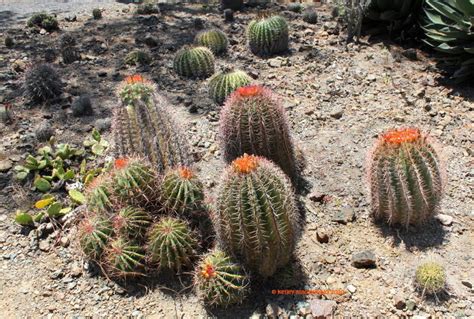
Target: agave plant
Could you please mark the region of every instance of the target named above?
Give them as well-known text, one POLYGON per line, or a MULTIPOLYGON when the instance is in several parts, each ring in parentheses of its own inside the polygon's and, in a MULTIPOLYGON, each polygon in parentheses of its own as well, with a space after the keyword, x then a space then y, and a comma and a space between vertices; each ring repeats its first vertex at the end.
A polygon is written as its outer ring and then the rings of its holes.
POLYGON ((390 33, 411 27, 418 16, 418 12, 421 6, 422 0, 372 0, 367 9, 365 16, 370 20, 381 22, 387 28, 390 33))
POLYGON ((474 0, 426 0, 424 6, 424 14, 422 23, 422 27, 427 38, 423 41, 440 52, 450 55, 445 61, 451 64, 455 64, 460 65, 459 69, 452 75, 456 81, 461 82, 466 80, 474 75, 474 0))

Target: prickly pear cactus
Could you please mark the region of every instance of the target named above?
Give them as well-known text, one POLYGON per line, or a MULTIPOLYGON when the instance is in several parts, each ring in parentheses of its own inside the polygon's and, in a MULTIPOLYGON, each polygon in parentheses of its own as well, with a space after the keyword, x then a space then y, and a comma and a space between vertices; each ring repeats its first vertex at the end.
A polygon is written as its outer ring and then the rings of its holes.
POLYGON ((168 102, 161 96, 154 92, 154 86, 138 75, 126 78, 125 83, 119 88, 119 95, 123 105, 116 109, 114 115, 113 130, 116 152, 121 156, 139 155, 148 159, 156 170, 161 173, 168 169, 180 166, 190 165, 192 161, 189 151, 190 147, 187 141, 183 136, 183 131, 168 106, 168 102))
POLYGON ((194 276, 194 281, 198 296, 207 304, 211 306, 217 306, 226 307, 230 305, 241 303, 248 293, 249 279, 239 264, 234 263, 226 253, 217 249, 205 255, 199 263, 194 276))
POLYGON ((212 51, 205 47, 202 46, 198 47, 188 47, 184 48, 177 52, 174 61, 174 69, 178 75, 185 77, 192 78, 206 78, 214 73, 214 56, 212 51))
POLYGON ((143 249, 136 243, 126 238, 119 237, 108 243, 106 250, 104 252, 104 257, 101 261, 103 264, 103 268, 108 276, 115 279, 124 279, 130 277, 134 277, 142 275, 145 267, 144 262, 145 255, 143 249))
POLYGON ((148 252, 153 263, 157 264, 160 269, 170 269, 179 273, 184 268, 190 265, 196 254, 196 249, 198 245, 195 234, 190 229, 186 222, 177 218, 169 217, 163 217, 160 221, 152 226, 149 236, 148 247, 148 252))
POLYGON ((289 131, 289 127, 284 110, 280 103, 279 98, 268 89, 260 86, 247 86, 238 89, 228 97, 220 115, 220 141, 225 161, 230 162, 244 153, 263 156, 273 161, 295 182, 298 174, 293 143, 289 131))
POLYGON ((282 52, 288 50, 288 42, 289 34, 287 22, 282 16, 273 16, 267 18, 263 17, 256 20, 252 20, 249 25, 247 31, 248 40, 251 51, 256 55, 265 56, 282 52))
POLYGON ((216 214, 213 222, 221 245, 228 252, 240 261, 252 271, 265 278, 275 273, 276 269, 286 265, 290 259, 295 245, 298 226, 298 214, 291 184, 283 172, 276 165, 264 158, 246 154, 233 161, 226 170, 219 187, 216 203, 216 214))
POLYGON ((215 75, 210 79, 209 86, 209 93, 214 102, 218 104, 222 104, 229 95, 233 92, 240 87, 247 86, 252 82, 252 78, 244 72, 240 70, 233 70, 235 71, 223 72, 219 73, 215 75))
POLYGON ((209 48, 215 55, 225 52, 227 49, 228 43, 228 39, 225 33, 220 30, 216 29, 209 30, 205 30, 201 32, 196 35, 195 40, 196 45, 203 46, 209 48))
POLYGON ((370 185, 371 204, 374 218, 384 220, 390 224, 413 225, 420 225, 434 215, 442 195, 442 171, 437 153, 429 141, 428 136, 423 134, 419 129, 411 128, 392 130, 381 135, 369 157, 368 178, 370 185))
POLYGON ((139 208, 128 206, 119 210, 112 220, 115 233, 131 239, 144 237, 143 236, 150 225, 152 220, 150 215, 145 211, 139 208))
POLYGON ((79 245, 86 256, 94 260, 98 260, 102 254, 105 247, 113 234, 113 227, 111 221, 105 216, 97 214, 90 214, 84 218, 79 225, 78 230, 79 245))
POLYGON ((160 186, 161 202, 165 210, 178 213, 191 212, 201 207, 204 199, 204 195, 203 186, 201 182, 190 168, 186 167, 181 167, 168 171, 165 175, 160 186))

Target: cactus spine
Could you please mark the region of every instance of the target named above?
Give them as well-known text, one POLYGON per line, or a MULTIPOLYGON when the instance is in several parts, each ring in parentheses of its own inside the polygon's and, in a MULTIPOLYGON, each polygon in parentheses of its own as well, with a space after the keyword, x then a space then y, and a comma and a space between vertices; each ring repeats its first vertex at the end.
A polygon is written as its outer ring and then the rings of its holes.
POLYGON ((129 206, 121 209, 113 218, 113 224, 116 234, 120 234, 128 238, 139 238, 143 236, 151 222, 151 218, 149 214, 145 211, 139 208, 129 206))
POLYGON ((284 172, 294 181, 297 179, 297 168, 294 151, 293 143, 289 132, 289 128, 283 108, 280 104, 277 97, 268 89, 258 86, 249 86, 237 89, 227 100, 221 112, 220 119, 220 141, 223 151, 224 158, 228 163, 245 153, 266 157, 271 160, 281 167, 284 172))
POLYGON ((219 188, 216 204, 216 216, 214 222, 217 234, 222 247, 234 256, 252 271, 264 277, 269 277, 279 268, 286 265, 290 259, 295 244, 298 221, 296 205, 293 192, 287 177, 278 167, 264 158, 246 154, 232 162, 225 172, 219 188))
POLYGON ((253 79, 244 72, 240 70, 236 70, 234 71, 226 72, 222 72, 215 75, 210 79, 209 85, 209 89, 210 97, 218 104, 222 104, 228 96, 233 92, 240 87, 246 86, 250 84, 253 79))
POLYGON ((93 181, 88 184, 85 191, 85 195, 88 209, 95 212, 102 213, 110 211, 113 205, 112 200, 112 195, 110 181, 110 175, 106 174, 102 174, 94 179, 93 181))
POLYGON ((104 254, 104 268, 107 274, 108 275, 113 278, 123 278, 136 276, 142 274, 144 266, 144 257, 143 249, 135 243, 125 238, 119 237, 110 242, 104 254))
POLYGON ((184 48, 177 52, 174 61, 174 71, 181 76, 191 78, 206 78, 214 73, 214 54, 207 48, 202 46, 200 47, 188 48, 184 48))
POLYGON ((195 38, 195 42, 197 45, 206 47, 210 49, 215 55, 225 52, 227 49, 228 43, 228 39, 225 33, 220 30, 216 29, 206 30, 201 32, 197 34, 195 38))
POLYGON ((171 217, 164 217, 159 222, 152 226, 149 238, 148 250, 151 256, 151 260, 153 263, 157 263, 160 269, 171 269, 177 272, 179 272, 185 267, 190 265, 192 260, 195 255, 195 250, 198 244, 194 234, 191 231, 186 223, 179 219, 171 217))
POLYGON ((368 171, 370 187, 372 211, 376 219, 383 219, 390 224, 413 225, 420 225, 435 214, 442 195, 442 175, 438 155, 426 136, 417 129, 409 128, 389 131, 381 135, 374 148, 369 160, 368 171))
POLYGON ((164 208, 169 211, 181 213, 186 212, 191 212, 200 207, 204 199, 203 185, 190 168, 186 167, 180 167, 166 173, 161 184, 161 202, 164 208))
POLYGON ((225 307, 234 304, 242 302, 248 292, 249 279, 243 271, 240 265, 235 263, 222 250, 214 250, 203 257, 198 266, 194 278, 197 293, 202 300, 207 304, 211 306, 221 306, 225 307))
POLYGON ((114 137, 117 153, 123 156, 128 156, 135 154, 146 157, 160 173, 169 168, 191 164, 191 159, 189 153, 189 147, 187 141, 183 138, 182 133, 178 124, 168 108, 166 100, 159 95, 154 93, 154 88, 140 76, 134 76, 126 79, 126 83, 120 90, 119 94, 121 98, 123 105, 117 109, 114 115, 114 137))
POLYGON ((113 229, 112 224, 109 219, 103 216, 95 214, 91 214, 83 219, 78 228, 79 232, 78 239, 79 237, 79 244, 81 248, 85 255, 94 260, 98 260, 100 257, 106 245, 113 233, 113 229))
POLYGON ((289 35, 287 22, 282 16, 273 16, 268 18, 261 18, 257 20, 252 20, 249 25, 247 31, 249 45, 252 52, 257 55, 264 56, 279 53, 288 50, 288 41, 289 35))

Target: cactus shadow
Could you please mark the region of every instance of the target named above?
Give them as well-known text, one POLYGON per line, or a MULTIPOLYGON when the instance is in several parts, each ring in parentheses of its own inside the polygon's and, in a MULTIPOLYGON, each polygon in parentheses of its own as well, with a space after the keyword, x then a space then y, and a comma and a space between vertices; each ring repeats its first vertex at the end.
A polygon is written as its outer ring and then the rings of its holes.
POLYGON ((416 228, 411 226, 407 229, 400 226, 393 226, 391 227, 387 225, 382 221, 375 221, 375 224, 379 229, 384 237, 393 237, 394 241, 393 246, 399 246, 404 245, 408 251, 415 248, 423 250, 442 245, 446 236, 446 232, 437 220, 432 219, 420 228, 416 228))

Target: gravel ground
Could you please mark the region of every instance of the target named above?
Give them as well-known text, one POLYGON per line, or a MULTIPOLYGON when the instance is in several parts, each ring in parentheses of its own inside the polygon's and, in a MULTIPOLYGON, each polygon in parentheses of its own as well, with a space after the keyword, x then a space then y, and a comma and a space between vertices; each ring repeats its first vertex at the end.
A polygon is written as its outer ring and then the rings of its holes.
POLYGON ((271 289, 286 289, 277 282, 255 283, 251 296, 240 306, 225 310, 204 308, 190 288, 189 276, 177 279, 163 278, 121 286, 102 277, 80 255, 75 244, 75 227, 39 239, 34 231, 27 234, 11 220, 16 207, 31 206, 32 198, 28 188, 13 187, 12 169, 4 169, 0 174, 0 270, 0 311, 5 318, 24 317, 136 317, 191 318, 213 316, 230 318, 290 316, 315 317, 326 307, 337 315, 433 318, 474 316, 473 265, 474 238, 473 157, 473 89, 468 87, 456 88, 441 85, 433 61, 422 51, 416 50, 416 59, 406 59, 406 50, 387 41, 375 41, 345 46, 344 36, 330 17, 329 8, 321 7, 318 25, 305 24, 298 15, 285 11, 281 13, 291 22, 291 51, 284 56, 262 59, 251 55, 246 47, 244 33, 246 24, 257 13, 250 10, 237 14, 235 23, 225 23, 218 12, 201 10, 199 6, 184 6, 153 16, 134 16, 123 8, 105 9, 103 20, 95 21, 88 15, 77 15, 77 22, 67 22, 60 18, 61 31, 50 35, 31 32, 16 24, 7 27, 17 44, 11 49, 0 46, 0 77, 4 85, 0 90, 0 101, 14 100, 16 122, 1 128, 0 158, 16 163, 38 144, 33 133, 45 121, 54 128, 61 140, 80 143, 94 126, 101 126, 107 139, 111 112, 117 101, 114 95, 115 86, 127 75, 138 72, 154 80, 173 105, 176 113, 183 122, 197 158, 199 174, 211 199, 223 165, 216 139, 219 109, 207 96, 207 81, 180 80, 171 69, 174 52, 194 38, 196 17, 202 19, 207 27, 217 27, 229 34, 231 46, 227 55, 217 59, 218 68, 230 65, 243 69, 280 95, 288 113, 295 141, 304 153, 307 165, 303 175, 308 184, 307 191, 299 196, 305 212, 304 231, 297 248, 294 262, 301 270, 301 277, 296 284, 296 289, 344 289, 346 293, 340 296, 272 296, 271 289), (397 230, 374 224, 370 217, 364 168, 366 155, 377 135, 389 127, 417 125, 437 140, 446 163, 448 182, 440 211, 443 223, 436 219, 422 230, 397 230), (81 45, 82 61, 67 66, 58 59, 53 63, 67 82, 66 93, 60 104, 42 108, 25 109, 20 89, 24 74, 10 70, 12 63, 19 59, 27 66, 42 60, 46 49, 56 47, 57 37, 64 32, 74 33, 81 45), (422 298, 413 285, 414 268, 427 257, 439 259, 446 266, 448 278, 447 292, 439 300, 422 298), (71 116, 70 101, 85 92, 92 96, 96 115, 79 119, 71 116), (129 68, 122 63, 126 53, 139 46, 151 54, 153 61, 149 67, 129 68), (353 256, 368 250, 376 268, 360 269, 352 265, 353 256), (160 45, 148 49, 142 41, 147 36, 154 37, 160 45))

